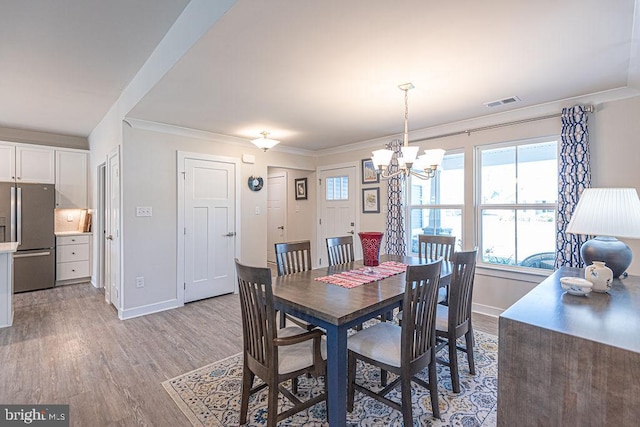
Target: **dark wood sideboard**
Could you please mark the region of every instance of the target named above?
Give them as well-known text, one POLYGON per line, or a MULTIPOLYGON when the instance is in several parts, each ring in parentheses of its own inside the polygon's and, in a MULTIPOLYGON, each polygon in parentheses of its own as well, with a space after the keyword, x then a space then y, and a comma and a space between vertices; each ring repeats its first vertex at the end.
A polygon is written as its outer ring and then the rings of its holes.
POLYGON ((615 279, 611 290, 606 294, 592 292, 587 296, 575 296, 564 293, 558 280, 565 276, 583 277, 583 269, 562 267, 504 312, 499 319, 498 405, 497 426, 623 426, 640 425, 640 277, 630 276, 624 279, 615 279))

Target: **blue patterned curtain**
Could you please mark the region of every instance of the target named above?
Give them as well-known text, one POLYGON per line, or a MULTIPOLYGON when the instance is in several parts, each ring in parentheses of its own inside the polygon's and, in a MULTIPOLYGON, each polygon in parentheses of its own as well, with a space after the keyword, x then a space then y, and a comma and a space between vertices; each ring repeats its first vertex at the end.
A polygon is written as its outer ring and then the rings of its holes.
MULTIPOLYGON (((388 254, 405 256, 406 252, 403 207, 403 191, 405 178, 402 174, 388 180, 388 207, 386 227, 386 231, 385 252, 388 254)), ((390 142, 387 148, 393 150, 395 154, 392 159, 389 169, 390 174, 399 170, 397 158, 401 152, 402 141, 397 139, 390 142)))
POLYGON ((584 267, 580 254, 580 246, 587 240, 586 236, 570 234, 565 232, 582 191, 591 186, 590 158, 589 149, 589 136, 587 124, 588 117, 586 112, 580 105, 569 108, 564 108, 562 112, 562 129, 559 165, 559 180, 558 211, 556 233, 556 253, 555 268, 563 266, 584 267))

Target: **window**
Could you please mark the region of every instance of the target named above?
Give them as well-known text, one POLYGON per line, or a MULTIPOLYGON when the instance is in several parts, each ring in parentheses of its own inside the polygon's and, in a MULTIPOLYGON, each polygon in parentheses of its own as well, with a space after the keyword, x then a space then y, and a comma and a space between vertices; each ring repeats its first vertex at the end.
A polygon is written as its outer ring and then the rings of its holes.
POLYGON ((349 200, 348 187, 348 176, 337 176, 335 177, 328 177, 326 180, 326 200, 329 201, 345 200, 349 200))
POLYGON ((464 202, 464 153, 449 153, 444 156, 442 164, 437 170, 435 179, 425 180, 412 176, 410 180, 409 211, 408 217, 410 234, 408 243, 411 253, 418 254, 417 236, 421 234, 452 235, 457 237, 456 251, 462 249, 462 210, 464 202))
POLYGON ((555 253, 555 225, 558 191, 557 140, 530 140, 521 142, 478 147, 478 224, 481 259, 484 263, 547 269, 553 269, 555 253))

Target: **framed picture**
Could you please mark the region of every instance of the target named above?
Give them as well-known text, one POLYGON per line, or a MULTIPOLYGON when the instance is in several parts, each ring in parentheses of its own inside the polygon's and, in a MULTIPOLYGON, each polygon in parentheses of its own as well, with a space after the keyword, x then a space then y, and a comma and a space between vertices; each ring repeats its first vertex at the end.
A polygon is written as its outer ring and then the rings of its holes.
POLYGON ((298 179, 295 179, 295 199, 298 200, 307 200, 308 196, 307 195, 307 178, 302 178, 298 179))
POLYGON ((380 199, 379 201, 380 194, 380 190, 379 186, 374 188, 362 188, 362 213, 380 213, 380 199))
POLYGON ((380 178, 376 171, 373 163, 371 159, 362 159, 361 164, 362 162, 362 184, 375 183, 380 183, 380 178))

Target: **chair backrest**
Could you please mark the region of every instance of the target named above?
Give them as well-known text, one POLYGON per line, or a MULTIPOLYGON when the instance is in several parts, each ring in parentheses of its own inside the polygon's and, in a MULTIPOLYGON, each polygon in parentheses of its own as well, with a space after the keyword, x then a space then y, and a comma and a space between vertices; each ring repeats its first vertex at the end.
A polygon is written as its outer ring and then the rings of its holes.
POLYGON ((355 260, 353 241, 353 236, 344 236, 342 237, 333 237, 325 239, 328 253, 328 261, 330 266, 351 262, 355 260))
POLYGON ((450 261, 455 250, 455 244, 456 240, 455 236, 428 235, 424 234, 420 234, 418 237, 418 247, 419 257, 431 260, 435 260, 442 257, 444 261, 450 261))
POLYGON ((477 257, 477 247, 473 250, 456 252, 453 257, 452 262, 452 276, 449 288, 449 294, 448 311, 449 315, 448 324, 449 331, 457 330, 462 327, 465 330, 457 331, 458 335, 466 331, 471 314, 471 310, 474 280, 477 257))
POLYGON ((303 271, 311 270, 311 262, 310 241, 299 241, 301 242, 277 243, 275 244, 275 248, 277 269, 278 276, 286 275, 303 271))
POLYGON ((235 262, 239 288, 243 329, 243 343, 245 356, 249 356, 258 363, 266 367, 273 366, 277 361, 274 357, 274 349, 273 342, 276 332, 275 312, 273 306, 273 297, 271 281, 271 269, 246 266, 241 264, 236 258, 235 262))
POLYGON ((403 306, 402 331, 401 335, 402 361, 403 365, 429 353, 436 343, 435 327, 437 299, 442 260, 441 259, 428 264, 407 266, 403 306))

